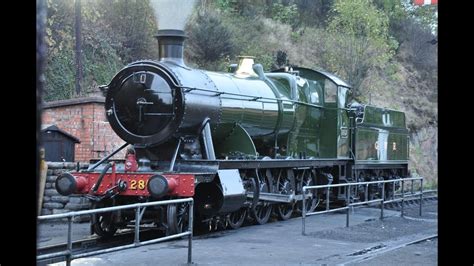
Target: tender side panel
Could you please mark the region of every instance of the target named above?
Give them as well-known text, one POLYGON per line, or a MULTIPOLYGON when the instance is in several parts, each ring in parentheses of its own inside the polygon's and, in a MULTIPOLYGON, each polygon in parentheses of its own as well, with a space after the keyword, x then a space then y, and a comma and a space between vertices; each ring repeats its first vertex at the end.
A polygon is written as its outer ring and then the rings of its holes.
POLYGON ((401 133, 395 133, 384 129, 370 128, 364 128, 360 127, 356 129, 356 160, 359 161, 363 160, 374 161, 393 161, 408 160, 407 145, 407 134, 401 133))
POLYGON ((362 123, 359 124, 365 126, 387 127, 392 128, 396 128, 402 130, 406 130, 405 118, 405 114, 399 111, 381 108, 366 105, 364 109, 364 117, 362 123))
POLYGON ((379 163, 408 162, 408 131, 405 125, 405 114, 402 112, 370 106, 365 106, 363 120, 356 125, 355 134, 355 153, 356 163, 379 163))

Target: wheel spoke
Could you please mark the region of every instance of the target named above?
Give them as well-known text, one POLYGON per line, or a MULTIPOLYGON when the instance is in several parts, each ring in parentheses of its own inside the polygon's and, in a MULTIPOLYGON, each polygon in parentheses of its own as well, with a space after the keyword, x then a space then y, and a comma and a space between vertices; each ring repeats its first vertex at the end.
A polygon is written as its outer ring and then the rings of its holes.
MULTIPOLYGON (((251 215, 255 220, 257 224, 263 224, 267 223, 270 217, 272 210, 272 205, 262 201, 259 201, 259 202, 255 204, 255 202, 251 210, 251 215)), ((268 171, 264 170, 260 171, 258 176, 259 180, 259 192, 271 192, 271 175, 267 174, 271 172, 268 171)), ((255 191, 254 194, 256 194, 255 191)))
MULTIPOLYGON (((113 222, 113 212, 104 212, 106 213, 101 213, 93 214, 92 223, 92 229, 94 233, 101 237, 106 238, 113 236, 117 230, 117 228, 113 222)), ((108 203, 94 203, 92 206, 93 210, 94 209, 113 206, 111 205, 113 204, 108 203)))
MULTIPOLYGON (((288 171, 292 170, 280 170, 277 181, 277 185, 276 192, 280 194, 289 195, 293 194, 295 191, 295 183, 294 176, 288 171)), ((277 215, 280 220, 286 220, 290 218, 293 212, 294 204, 290 203, 284 203, 276 205, 276 211, 277 215)))
POLYGON ((230 228, 235 229, 240 228, 243 223, 247 215, 247 210, 244 208, 242 208, 228 215, 227 224, 228 224, 230 228))
POLYGON ((169 235, 180 233, 186 228, 187 224, 187 216, 188 218, 187 209, 187 204, 177 204, 180 206, 176 206, 176 204, 171 204, 167 206, 167 230, 166 234, 169 235))

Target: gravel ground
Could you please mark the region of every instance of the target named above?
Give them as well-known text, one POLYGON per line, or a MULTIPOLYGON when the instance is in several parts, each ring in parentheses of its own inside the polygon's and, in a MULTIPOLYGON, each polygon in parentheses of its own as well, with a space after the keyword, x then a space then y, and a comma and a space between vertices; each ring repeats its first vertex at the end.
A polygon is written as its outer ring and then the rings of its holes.
POLYGON ((354 242, 370 243, 371 242, 384 241, 402 236, 410 235, 416 233, 422 233, 432 231, 433 226, 427 226, 427 223, 437 222, 437 202, 430 201, 430 202, 423 205, 422 217, 419 216, 419 205, 411 205, 405 207, 405 217, 390 217, 390 219, 381 220, 375 217, 367 219, 365 223, 354 225, 347 228, 345 227, 324 231, 312 232, 308 234, 316 238, 330 239, 354 242))
MULTIPOLYGON (((46 246, 63 243, 67 241, 67 222, 43 222, 38 226, 37 235, 37 246, 40 247, 46 246)), ((72 230, 72 237, 73 241, 90 237, 90 225, 89 221, 84 223, 73 223, 72 230)))
POLYGON ((348 227, 340 228, 328 231, 318 232, 312 233, 312 236, 319 238, 330 239, 354 242, 361 242, 366 243, 384 241, 405 235, 409 235, 415 233, 422 233, 431 229, 424 224, 417 221, 406 220, 405 218, 397 217, 391 217, 393 218, 382 220, 371 220, 363 224, 360 224, 348 227))

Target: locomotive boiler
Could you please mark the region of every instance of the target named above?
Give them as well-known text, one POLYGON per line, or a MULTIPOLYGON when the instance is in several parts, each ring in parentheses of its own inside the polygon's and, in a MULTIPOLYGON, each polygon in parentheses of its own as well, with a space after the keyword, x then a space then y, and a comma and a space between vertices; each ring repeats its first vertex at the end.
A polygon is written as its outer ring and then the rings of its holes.
MULTIPOLYGON (((62 174, 56 181, 56 188, 61 195, 81 194, 89 198, 95 207, 99 207, 183 197, 193 197, 195 201, 195 212, 199 222, 211 225, 218 224, 235 228, 240 227, 246 217, 260 225, 266 223, 273 214, 284 220, 301 210, 302 187, 308 185, 390 179, 407 176, 408 152, 408 131, 405 124, 405 116, 402 112, 360 104, 352 97, 351 86, 339 78, 326 72, 297 67, 280 69, 267 74, 250 56, 241 56, 239 64, 230 66, 227 73, 206 71, 189 67, 183 62, 184 32, 179 30, 159 30, 157 37, 159 45, 159 61, 142 60, 130 64, 118 72, 109 84, 101 87, 106 98, 105 113, 112 128, 126 143, 121 149, 129 145, 125 160, 110 160, 114 152, 93 165, 86 171, 62 174)), ((185 206, 170 206, 147 210, 143 216, 142 223, 152 223, 170 233, 180 232, 186 222, 185 206)), ((135 214, 122 211, 93 216, 92 230, 100 236, 113 235, 118 228, 127 226, 135 214)), ((323 191, 308 195, 307 211, 312 211, 325 197, 323 191)), ((380 188, 372 187, 366 196, 363 189, 353 188, 351 200, 367 196, 376 197, 380 194, 380 188)), ((331 191, 331 200, 345 200, 347 191, 342 187, 331 191)), ((393 190, 387 185, 385 196, 393 190)))

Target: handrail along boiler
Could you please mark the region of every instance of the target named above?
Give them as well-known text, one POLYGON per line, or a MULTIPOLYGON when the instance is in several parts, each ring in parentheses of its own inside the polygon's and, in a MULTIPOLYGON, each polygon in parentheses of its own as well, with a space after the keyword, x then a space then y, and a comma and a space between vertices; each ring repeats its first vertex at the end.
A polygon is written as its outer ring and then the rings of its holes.
MULTIPOLYGON (((233 228, 239 227, 247 217, 259 224, 265 224, 273 213, 282 220, 301 210, 302 186, 393 179, 408 176, 408 131, 405 124, 405 116, 403 112, 361 104, 353 99, 350 85, 333 75, 325 72, 299 67, 281 69, 268 73, 250 57, 241 57, 239 64, 231 67, 229 73, 214 72, 190 68, 183 61, 184 32, 179 30, 159 30, 157 37, 159 45, 159 61, 143 60, 129 64, 115 75, 109 85, 102 87, 105 97, 105 114, 114 131, 131 146, 124 161, 102 160, 85 171, 66 173, 56 179, 56 188, 63 195, 82 194, 92 200, 94 207, 108 206, 192 196, 195 201, 196 220, 211 225, 221 224, 233 228)), ((143 214, 143 222, 151 222, 170 233, 180 232, 186 223, 185 206, 171 206, 147 209, 143 214)), ((118 211, 93 217, 92 230, 99 235, 108 237, 131 221, 133 213, 118 211)), ((381 189, 373 185, 366 196, 364 188, 354 188, 352 200, 362 197, 379 197, 381 189)), ((325 197, 324 192, 311 194, 306 209, 311 212, 325 197)), ((347 191, 343 188, 335 188, 331 195, 332 200, 345 200, 347 191)), ((392 188, 387 186, 385 195, 390 196, 392 188)))

